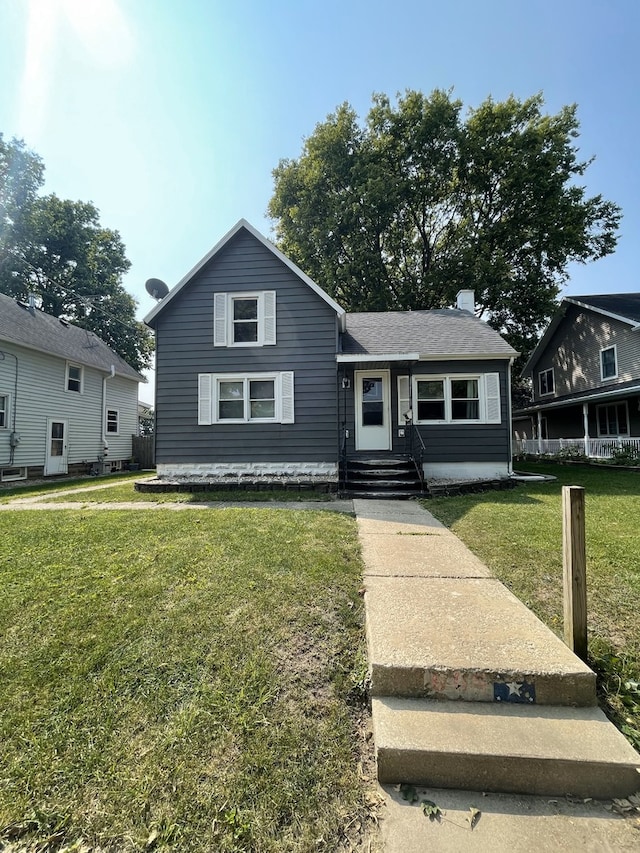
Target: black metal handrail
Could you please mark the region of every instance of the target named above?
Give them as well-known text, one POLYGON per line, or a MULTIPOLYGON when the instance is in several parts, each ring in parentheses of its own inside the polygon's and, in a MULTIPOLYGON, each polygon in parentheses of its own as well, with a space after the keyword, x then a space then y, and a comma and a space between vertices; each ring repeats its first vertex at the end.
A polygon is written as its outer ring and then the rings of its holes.
POLYGON ((410 431, 410 454, 420 480, 422 491, 424 492, 425 486, 423 464, 426 453, 426 446, 420 433, 414 423, 410 422, 407 425, 410 431))

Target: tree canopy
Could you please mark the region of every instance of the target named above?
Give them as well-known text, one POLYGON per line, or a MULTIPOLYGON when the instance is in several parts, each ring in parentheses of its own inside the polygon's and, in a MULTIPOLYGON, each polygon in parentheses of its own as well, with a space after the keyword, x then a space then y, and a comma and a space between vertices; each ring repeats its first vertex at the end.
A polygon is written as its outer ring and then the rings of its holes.
POLYGON ((149 366, 153 345, 152 335, 135 317, 136 302, 122 286, 122 277, 130 267, 120 235, 100 224, 99 212, 92 203, 60 199, 55 194, 38 195, 45 179, 42 159, 18 140, 5 141, 0 133, 0 292, 25 300, 31 292, 40 298, 43 310, 94 332, 136 369, 141 370, 149 366))
POLYGON ((302 153, 297 159, 282 159, 274 171, 274 192, 268 207, 280 248, 346 308, 352 311, 415 310, 450 306, 459 289, 474 289, 479 314, 500 332, 526 357, 553 312, 570 262, 588 262, 613 252, 621 213, 618 206, 599 195, 588 197, 581 180, 591 161, 580 160, 575 142, 579 134, 576 105, 563 107, 556 116, 543 114, 544 99, 539 94, 522 101, 512 96, 500 104, 489 98, 462 118, 462 102, 437 89, 428 96, 409 90, 393 104, 385 94, 377 94, 363 124, 349 104, 342 104, 305 140, 302 153))

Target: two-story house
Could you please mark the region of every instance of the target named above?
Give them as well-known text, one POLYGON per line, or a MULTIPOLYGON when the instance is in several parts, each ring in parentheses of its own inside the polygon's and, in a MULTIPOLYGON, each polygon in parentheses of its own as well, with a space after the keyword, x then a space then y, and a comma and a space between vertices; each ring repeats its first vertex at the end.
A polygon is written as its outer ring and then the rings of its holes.
POLYGON ((146 381, 99 337, 64 320, 48 315, 31 304, 20 303, 0 293, 0 482, 89 471, 101 473, 119 469, 132 453, 132 437, 138 430, 137 400, 139 383, 146 381))
POLYGON ((278 480, 293 478, 336 484, 348 460, 398 463, 407 459, 422 476, 460 478, 507 477, 510 464, 509 370, 515 352, 497 333, 473 314, 473 293, 464 290, 454 310, 349 314, 248 222, 241 220, 144 318, 156 333, 156 460, 159 478, 231 480, 243 476, 278 480))
POLYGON ((531 453, 553 453, 573 447, 588 456, 607 458, 615 448, 629 445, 640 450, 640 293, 564 297, 553 319, 523 369, 523 375, 531 378, 533 389, 533 404, 514 413, 514 434, 517 451, 531 453))

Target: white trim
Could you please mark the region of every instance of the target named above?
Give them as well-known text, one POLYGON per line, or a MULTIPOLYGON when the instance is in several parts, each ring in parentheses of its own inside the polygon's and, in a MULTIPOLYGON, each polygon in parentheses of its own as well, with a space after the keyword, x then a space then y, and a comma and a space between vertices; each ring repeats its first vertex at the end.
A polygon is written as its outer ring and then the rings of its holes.
POLYGON ((618 367, 617 344, 611 344, 600 349, 600 367, 601 381, 613 380, 618 378, 618 367), (604 376, 604 369, 603 354, 613 348, 614 353, 614 362, 615 370, 614 374, 608 376, 604 376))
POLYGON ((420 359, 419 353, 389 353, 387 354, 359 354, 355 355, 339 354, 335 357, 338 363, 353 363, 399 361, 416 361, 420 359))
POLYGON ((412 418, 406 419, 404 414, 410 414, 412 417, 411 398, 411 378, 409 374, 397 375, 398 424, 397 425, 404 428, 412 418))
POLYGON ((389 451, 392 447, 391 398, 390 370, 385 369, 354 370, 355 431, 355 449, 369 451, 389 451), (367 425, 362 422, 362 386, 360 380, 367 377, 374 378, 380 378, 382 382, 382 410, 383 416, 381 425, 367 425))
POLYGON ((540 410, 545 410, 551 408, 558 408, 579 405, 584 402, 596 401, 602 399, 606 399, 613 396, 631 396, 640 393, 640 384, 637 385, 603 391, 595 391, 588 395, 541 403, 528 406, 517 412, 521 415, 532 414, 540 410))
POLYGON ((11 396, 8 392, 0 391, 0 399, 4 398, 6 402, 5 407, 3 411, 5 421, 4 424, 0 424, 0 430, 9 429, 11 421, 11 407, 12 403, 11 396))
POLYGON ((222 463, 158 463, 157 468, 157 474, 160 479, 183 478, 214 478, 235 476, 239 479, 246 477, 298 477, 307 479, 316 478, 324 480, 337 477, 337 464, 333 462, 244 462, 222 463))
POLYGON ((592 305, 580 301, 579 299, 571 297, 565 297, 565 301, 569 302, 584 309, 592 311, 607 317, 624 323, 633 327, 637 326, 637 321, 592 305))
POLYGON ((340 321, 341 332, 345 330, 346 319, 346 311, 336 302, 292 261, 288 258, 272 243, 259 232, 245 219, 240 219, 215 245, 179 282, 144 318, 144 323, 149 324, 191 280, 241 229, 245 229, 329 305, 336 313, 340 321))

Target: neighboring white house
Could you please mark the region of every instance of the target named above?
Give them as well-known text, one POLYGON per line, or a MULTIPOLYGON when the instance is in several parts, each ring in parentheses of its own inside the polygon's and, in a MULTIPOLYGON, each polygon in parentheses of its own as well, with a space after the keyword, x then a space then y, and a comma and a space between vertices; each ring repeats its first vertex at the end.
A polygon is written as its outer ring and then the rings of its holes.
POLYGON ((0 293, 0 481, 5 481, 91 471, 101 473, 120 469, 132 453, 132 436, 138 433, 138 383, 146 380, 96 335, 0 293))

